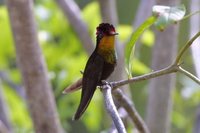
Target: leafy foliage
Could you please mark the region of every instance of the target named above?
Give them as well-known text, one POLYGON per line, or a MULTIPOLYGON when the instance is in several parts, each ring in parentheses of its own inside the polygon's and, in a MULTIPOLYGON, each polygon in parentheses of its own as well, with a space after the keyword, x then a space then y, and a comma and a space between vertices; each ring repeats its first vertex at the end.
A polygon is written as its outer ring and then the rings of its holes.
POLYGON ((150 17, 144 21, 144 23, 139 26, 132 34, 130 38, 130 40, 126 45, 125 52, 125 56, 126 70, 129 77, 132 77, 131 73, 131 69, 132 67, 130 61, 131 63, 131 58, 134 52, 134 47, 136 42, 141 35, 144 31, 145 30, 155 23, 155 26, 160 30, 164 30, 165 27, 170 24, 175 23, 183 18, 185 14, 185 6, 183 5, 175 7, 161 6, 156 5, 156 6, 153 7, 153 16, 150 17))
POLYGON ((158 19, 155 23, 155 25, 158 29, 162 31, 163 30, 165 29, 167 25, 175 23, 177 23, 177 21, 179 21, 184 17, 186 10, 184 5, 174 6, 176 7, 162 6, 157 5, 153 7, 153 15, 158 17, 158 19))
MULTIPOLYGON (((78 92, 68 95, 63 96, 61 93, 63 89, 77 79, 81 77, 80 70, 83 70, 88 57, 83 48, 82 45, 74 31, 61 11, 53 1, 39 1, 37 0, 34 11, 37 19, 38 31, 38 36, 48 67, 49 73, 48 73, 52 83, 54 92, 56 99, 59 115, 63 126, 67 132, 74 132, 78 133, 87 132, 99 132, 107 128, 110 123, 109 119, 105 114, 103 106, 101 93, 98 90, 93 99, 82 120, 78 122, 72 122, 71 119, 78 105, 80 96, 80 92, 78 92)), ((126 65, 129 75, 133 72, 137 75, 143 74, 151 71, 149 67, 150 57, 149 57, 152 46, 154 42, 154 35, 152 31, 146 29, 154 23, 156 19, 153 17, 149 17, 145 23, 132 32, 132 26, 123 24, 118 26, 116 30, 120 33, 119 40, 125 42, 130 36, 130 40, 126 45, 125 57, 126 59, 126 65), (139 51, 137 51, 139 59, 133 57, 135 44, 140 36, 142 45, 139 51)), ((194 117, 194 111, 198 103, 199 105, 200 92, 198 91, 198 87, 193 84, 191 85, 191 80, 178 77, 177 89, 174 93, 174 109, 172 117, 172 132, 191 132, 193 127, 194 117)), ((0 9, 0 71, 5 71, 16 84, 22 84, 21 77, 16 64, 16 57, 14 49, 13 40, 7 12, 5 6, 1 6, 0 9)), ((33 132, 32 123, 27 108, 26 101, 20 97, 16 91, 4 83, 3 86, 5 94, 6 100, 8 104, 11 119, 14 126, 14 132, 18 133, 25 132, 33 132)), ((85 6, 82 11, 82 15, 86 23, 88 24, 90 33, 95 42, 95 27, 101 22, 98 4, 95 0, 85 6)), ((166 25, 174 23, 182 18, 181 16, 185 13, 185 9, 181 6, 179 7, 164 7, 164 16, 156 14, 161 18, 156 23, 159 28, 163 29, 166 25)), ((147 94, 146 83, 137 83, 133 85, 133 89, 131 90, 135 104, 141 114, 145 115, 145 107, 147 94)), ((190 57, 188 57, 186 62, 190 67, 192 62, 190 57)), ((120 16, 120 19, 124 19, 125 16, 120 16)), ((157 12, 161 12, 160 8, 157 12)), ((192 69, 191 67, 187 69, 192 69)))

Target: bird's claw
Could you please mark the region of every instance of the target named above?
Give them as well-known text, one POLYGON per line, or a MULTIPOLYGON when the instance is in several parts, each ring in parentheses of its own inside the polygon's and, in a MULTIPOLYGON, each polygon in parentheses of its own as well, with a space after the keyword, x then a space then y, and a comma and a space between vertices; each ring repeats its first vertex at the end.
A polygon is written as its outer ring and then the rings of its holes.
POLYGON ((111 84, 112 83, 105 80, 100 81, 102 82, 102 86, 105 85, 109 85, 112 89, 113 85, 111 84))
POLYGON ((105 80, 103 80, 101 81, 103 85, 105 85, 109 84, 109 82, 105 80))

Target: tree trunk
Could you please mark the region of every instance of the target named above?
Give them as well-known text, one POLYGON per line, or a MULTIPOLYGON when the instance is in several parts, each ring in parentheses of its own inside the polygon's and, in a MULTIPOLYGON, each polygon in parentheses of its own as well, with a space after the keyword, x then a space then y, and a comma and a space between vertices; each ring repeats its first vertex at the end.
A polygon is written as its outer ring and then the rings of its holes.
MULTIPOLYGON (((200 44, 200 40, 198 37, 193 43, 191 46, 191 50, 193 59, 194 66, 196 73, 197 77, 200 78, 200 47, 199 42, 200 44)), ((198 31, 199 33, 200 25, 200 15, 198 14, 195 15, 190 18, 190 38, 192 38, 198 31)), ((200 133, 200 104, 197 108, 196 119, 194 126, 194 128, 193 133, 200 133)), ((191 13, 199 10, 200 8, 200 1, 198 0, 191 0, 190 7, 190 11, 191 13)))
MULTIPOLYGON (((197 38, 193 43, 191 46, 191 49, 194 65, 197 76, 198 77, 200 78, 200 47, 199 42, 200 44, 200 38, 197 38)), ((195 15, 191 17, 190 18, 190 38, 192 38, 198 31, 199 33, 200 25, 200 15, 198 14, 195 15)), ((199 10, 200 8, 200 1, 198 0, 191 0, 191 4, 190 7, 191 13, 199 10)))
POLYGON ((146 19, 150 16, 151 16, 152 12, 152 8, 155 3, 155 0, 140 0, 140 4, 139 4, 136 16, 134 22, 133 20, 133 25, 134 29, 141 25, 145 20, 146 19))
POLYGON ((36 26, 33 13, 33 0, 6 0, 6 2, 8 9, 14 38, 17 58, 17 63, 22 75, 23 81, 25 87, 28 104, 31 115, 36 133, 61 133, 62 129, 60 123, 56 108, 56 106, 52 90, 47 75, 47 69, 41 51, 37 37, 37 33, 36 26))
MULTIPOLYGON (((169 75, 168 75, 157 78, 150 80, 149 89, 148 105, 147 110, 147 124, 150 130, 150 132, 155 133, 168 133, 170 128, 170 121, 172 106, 172 92, 175 85, 175 75, 171 74, 169 75)), ((165 29, 162 33, 157 31, 156 34, 156 41, 153 50, 152 68, 153 70, 157 70, 165 67, 171 64, 175 57, 177 49, 177 43, 178 27, 179 26, 175 25, 174 26, 170 26, 165 29)), ((175 5, 175 1, 171 0, 157 0, 157 4, 165 5, 168 6, 175 5)))
POLYGON ((86 24, 83 20, 81 15, 81 11, 78 6, 74 1, 75 0, 56 0, 57 4, 59 5, 67 19, 72 26, 77 35, 82 43, 84 48, 89 55, 91 54, 94 48, 94 46, 91 38, 89 32, 88 28, 86 24))
POLYGON ((116 7, 116 0, 99 0, 101 14, 102 20, 102 22, 105 22, 113 24, 115 26, 119 25, 118 24, 118 17, 116 7))

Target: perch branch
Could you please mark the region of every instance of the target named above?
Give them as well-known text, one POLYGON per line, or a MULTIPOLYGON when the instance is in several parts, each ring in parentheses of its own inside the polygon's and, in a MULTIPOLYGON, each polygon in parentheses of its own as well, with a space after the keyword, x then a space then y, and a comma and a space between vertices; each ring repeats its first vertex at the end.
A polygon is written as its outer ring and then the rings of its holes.
POLYGON ((194 81, 198 84, 200 85, 200 79, 199 79, 195 76, 181 67, 179 67, 178 70, 179 72, 185 75, 194 81))
POLYGON ((119 103, 126 111, 133 122, 140 133, 150 133, 150 132, 147 127, 145 123, 135 108, 132 102, 128 97, 124 95, 122 91, 120 89, 116 89, 118 90, 113 91, 113 93, 115 97, 119 103))
POLYGON ((102 86, 102 94, 103 92, 105 106, 108 113, 112 118, 113 121, 118 132, 119 133, 126 133, 126 131, 123 123, 118 113, 115 105, 114 104, 111 91, 112 89, 110 85, 108 84, 106 84, 102 86))
POLYGON ((195 40, 196 39, 200 36, 200 32, 198 32, 195 36, 190 39, 180 51, 177 56, 173 64, 163 69, 146 74, 140 76, 134 77, 130 79, 118 81, 117 82, 113 82, 109 83, 113 86, 113 89, 117 89, 116 88, 124 85, 127 84, 131 83, 145 80, 153 78, 164 75, 172 73, 177 72, 177 71, 182 73, 187 76, 193 80, 198 84, 200 85, 200 80, 195 76, 190 73, 186 70, 180 67, 181 63, 180 65, 180 60, 183 55, 185 52, 192 44, 195 40))
POLYGON ((174 65, 172 65, 170 66, 160 70, 156 71, 146 74, 139 76, 134 77, 130 79, 123 80, 115 82, 111 82, 111 83, 113 87, 113 89, 115 89, 121 86, 131 83, 145 80, 153 78, 167 74, 174 73, 172 72, 177 72, 177 69, 178 67, 174 65))

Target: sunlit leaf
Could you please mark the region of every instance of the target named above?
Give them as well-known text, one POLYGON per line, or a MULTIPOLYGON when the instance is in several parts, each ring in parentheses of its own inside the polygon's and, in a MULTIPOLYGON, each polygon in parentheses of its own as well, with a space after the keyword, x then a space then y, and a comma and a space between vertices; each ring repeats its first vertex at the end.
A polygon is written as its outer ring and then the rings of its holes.
POLYGON ((102 109, 103 105, 102 101, 103 101, 102 97, 99 91, 96 91, 92 100, 83 117, 84 117, 83 119, 85 123, 85 124, 91 132, 96 132, 96 130, 100 128, 100 125, 99 124, 103 117, 102 116, 102 109))
POLYGON ((135 73, 140 74, 144 74, 150 72, 150 68, 145 65, 145 64, 141 62, 137 59, 136 58, 132 60, 134 61, 132 63, 134 64, 132 68, 134 70, 131 70, 135 73))
POLYGON ((131 65, 130 60, 133 53, 135 44, 138 39, 144 31, 145 30, 149 27, 156 21, 156 17, 152 16, 148 18, 147 18, 145 22, 144 20, 144 23, 137 28, 132 34, 130 38, 130 41, 126 44, 125 53, 125 59, 126 67, 127 67, 126 69, 128 73, 128 76, 131 77, 132 77, 131 72, 131 67, 132 69, 131 65))
POLYGON ((174 111, 172 114, 172 120, 179 128, 184 126, 185 122, 186 124, 187 119, 185 119, 185 117, 181 114, 178 112, 174 111))
POLYGON ((121 42, 122 41, 126 41, 131 34, 132 30, 132 27, 128 25, 119 25, 117 28, 117 32, 121 35, 118 36, 121 42))
MULTIPOLYGON (((99 10, 99 5, 97 1, 93 1, 95 2, 92 2, 85 7, 82 11, 82 15, 84 19, 84 20, 87 24, 89 29, 90 29, 90 31, 94 32, 96 29, 97 25, 101 22, 101 18, 99 10), (94 14, 95 12, 95 16, 94 14)), ((94 35, 96 35, 92 33, 93 36, 91 37, 95 38, 94 35)))
POLYGON ((1 6, 0 9, 0 30, 1 28, 0 33, 0 69, 4 69, 9 67, 13 62, 10 62, 12 58, 13 59, 15 60, 15 55, 13 42, 12 33, 10 27, 8 14, 5 6, 1 6))
POLYGON ((147 30, 142 34, 141 39, 141 43, 142 43, 147 46, 151 47, 154 43, 155 41, 155 37, 153 31, 149 30, 147 30))
POLYGON ((155 5, 157 6, 153 6, 153 15, 159 18, 157 20, 155 23, 155 26, 160 30, 164 30, 167 25, 171 24, 176 23, 181 20, 184 16, 186 12, 185 6, 183 5, 176 6, 172 7, 167 6, 155 5))
POLYGON ((27 107, 22 98, 17 95, 14 91, 9 88, 8 88, 5 86, 4 85, 5 94, 4 92, 6 101, 7 102, 10 110, 11 119, 14 124, 15 127, 19 129, 17 130, 31 130, 32 128, 32 122, 30 116, 28 112, 27 107))

